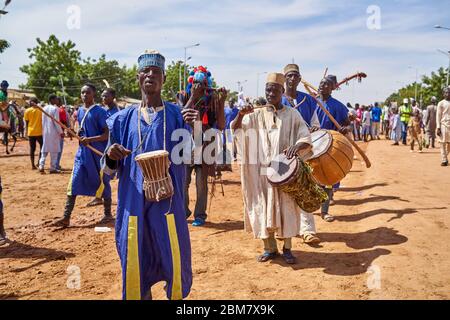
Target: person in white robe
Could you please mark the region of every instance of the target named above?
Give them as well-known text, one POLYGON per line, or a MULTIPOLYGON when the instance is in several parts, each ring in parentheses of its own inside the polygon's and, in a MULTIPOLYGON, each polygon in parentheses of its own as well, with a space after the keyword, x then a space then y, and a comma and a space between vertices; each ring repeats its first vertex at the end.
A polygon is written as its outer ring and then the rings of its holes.
POLYGON ((437 129, 437 135, 440 139, 441 148, 442 166, 448 166, 448 155, 450 151, 450 86, 444 89, 444 99, 438 104, 437 109, 436 117, 437 129))
POLYGON ((258 258, 258 262, 264 262, 274 259, 279 255, 277 246, 276 237, 284 242, 282 258, 291 265, 297 262, 291 251, 291 238, 298 236, 301 229, 301 209, 288 195, 270 185, 265 173, 272 159, 285 151, 288 158, 292 158, 297 154, 301 154, 303 158, 311 155, 311 136, 307 125, 298 111, 282 104, 282 96, 284 92, 285 76, 279 73, 270 73, 266 85, 266 97, 269 105, 275 106, 276 111, 270 107, 262 108, 255 111, 251 105, 243 107, 231 125, 232 130, 236 137, 237 144, 241 159, 241 176, 244 205, 245 227, 247 231, 252 231, 255 238, 264 240, 264 253, 258 258))
MULTIPOLYGON (((50 174, 61 172, 57 169, 58 153, 61 152, 61 142, 63 131, 61 127, 55 122, 47 116, 43 115, 42 119, 43 139, 43 143, 41 157, 39 163, 39 172, 44 173, 45 162, 49 153, 50 155, 51 162, 50 169, 50 174)), ((52 116, 59 121, 59 110, 57 106, 58 98, 56 95, 49 95, 49 102, 50 104, 44 107, 44 111, 52 116)))

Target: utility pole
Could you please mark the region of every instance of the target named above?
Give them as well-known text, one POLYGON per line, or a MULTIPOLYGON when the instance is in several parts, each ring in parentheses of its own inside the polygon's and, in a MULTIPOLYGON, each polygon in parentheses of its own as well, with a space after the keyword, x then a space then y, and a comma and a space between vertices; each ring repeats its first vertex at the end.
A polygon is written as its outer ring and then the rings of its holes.
POLYGON ((64 105, 67 106, 66 96, 63 80, 61 74, 60 76, 60 82, 63 94, 64 105))

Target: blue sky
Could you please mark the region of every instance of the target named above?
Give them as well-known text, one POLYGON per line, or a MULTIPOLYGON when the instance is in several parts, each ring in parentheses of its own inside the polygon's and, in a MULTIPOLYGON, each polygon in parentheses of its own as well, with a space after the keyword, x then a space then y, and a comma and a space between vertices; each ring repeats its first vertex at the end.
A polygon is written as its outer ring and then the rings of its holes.
MULTIPOLYGON (((84 57, 97 57, 104 53, 110 58, 129 65, 133 64, 142 51, 149 48, 155 48, 165 55, 168 62, 184 58, 184 47, 196 43, 201 45, 188 50, 188 56, 192 56, 191 64, 208 66, 219 84, 237 90, 237 81, 245 81, 244 91, 247 96, 256 96, 257 74, 263 72, 277 72, 293 60, 300 65, 303 77, 310 83, 317 84, 322 76, 326 67, 340 79, 357 71, 365 71, 369 77, 361 83, 354 82, 335 93, 335 97, 345 102, 368 103, 383 99, 390 93, 407 83, 415 81, 417 67, 419 75, 426 74, 448 64, 448 59, 436 49, 450 50, 450 31, 432 28, 437 24, 450 27, 448 15, 450 3, 446 1, 406 1, 294 0, 169 0, 147 1, 129 0, 125 1, 73 0, 49 1, 13 0, 7 10, 11 12, 0 19, 0 37, 7 39, 13 45, 0 56, 0 78, 7 79, 15 88, 27 79, 19 70, 20 66, 29 62, 27 48, 35 46, 37 37, 47 39, 50 34, 55 34, 60 40, 73 40, 84 57), (66 24, 70 16, 66 9, 74 4, 80 9, 81 29, 69 29, 66 24), (380 30, 368 30, 367 21, 371 15, 366 12, 371 4, 380 8, 380 30)), ((261 75, 259 93, 262 94, 265 75, 261 75)))

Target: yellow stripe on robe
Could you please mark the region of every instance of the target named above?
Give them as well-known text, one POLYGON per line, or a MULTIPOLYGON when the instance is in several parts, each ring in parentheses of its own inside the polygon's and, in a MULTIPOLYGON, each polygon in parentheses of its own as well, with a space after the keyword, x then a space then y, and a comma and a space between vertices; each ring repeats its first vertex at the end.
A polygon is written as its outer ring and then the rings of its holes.
POLYGON ((141 300, 140 279, 139 255, 138 253, 139 248, 138 245, 138 223, 137 216, 129 216, 128 227, 128 235, 127 256, 126 279, 126 300, 141 300))
POLYGON ((100 185, 96 193, 95 197, 99 199, 102 198, 103 191, 104 191, 103 174, 104 174, 102 169, 100 172, 100 185))
POLYGON ((177 232, 176 229, 176 225, 175 221, 174 214, 166 214, 167 223, 168 227, 170 243, 172 256, 173 273, 172 286, 172 291, 171 300, 182 300, 181 269, 181 262, 180 251, 177 232))
POLYGON ((73 167, 69 182, 67 189, 67 194, 68 196, 72 196, 72 191, 73 175, 74 169, 73 167))

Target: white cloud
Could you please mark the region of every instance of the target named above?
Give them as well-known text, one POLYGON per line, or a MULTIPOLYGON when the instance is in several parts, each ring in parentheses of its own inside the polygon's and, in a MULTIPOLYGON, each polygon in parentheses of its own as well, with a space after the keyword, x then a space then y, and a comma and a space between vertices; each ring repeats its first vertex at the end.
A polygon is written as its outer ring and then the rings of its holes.
MULTIPOLYGON (((17 69, 29 61, 26 48, 34 46, 36 37, 46 38, 53 33, 62 40, 72 39, 84 56, 98 57, 102 53, 129 65, 134 63, 139 53, 146 48, 156 48, 165 54, 168 61, 180 59, 184 57, 184 46, 199 42, 202 46, 188 50, 188 55, 193 57, 192 64, 205 64, 211 69, 217 82, 235 90, 237 81, 248 80, 245 86, 246 94, 254 96, 256 92, 257 73, 265 71, 279 71, 294 58, 301 67, 303 75, 309 82, 318 83, 326 67, 340 78, 357 71, 365 71, 369 76, 362 84, 355 83, 335 94, 344 101, 367 103, 381 99, 401 85, 396 81, 409 82, 414 80, 415 72, 407 66, 419 67, 421 74, 430 72, 442 65, 446 65, 445 57, 435 52, 437 48, 445 49, 443 38, 450 35, 431 29, 446 14, 441 10, 437 10, 430 5, 421 5, 418 1, 413 3, 378 1, 382 10, 382 30, 370 32, 366 27, 366 6, 360 2, 312 0, 300 1, 251 0, 195 1, 170 0, 145 2, 136 0, 118 1, 36 1, 12 2, 9 14, 0 20, 0 27, 6 31, 4 36, 13 46, 0 56, 0 77, 8 79, 15 86, 25 81, 25 77, 17 69), (81 7, 81 30, 67 30, 67 7, 73 4, 81 7)), ((261 75, 261 90, 264 80, 261 75)))

